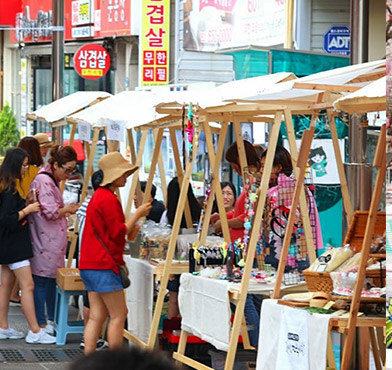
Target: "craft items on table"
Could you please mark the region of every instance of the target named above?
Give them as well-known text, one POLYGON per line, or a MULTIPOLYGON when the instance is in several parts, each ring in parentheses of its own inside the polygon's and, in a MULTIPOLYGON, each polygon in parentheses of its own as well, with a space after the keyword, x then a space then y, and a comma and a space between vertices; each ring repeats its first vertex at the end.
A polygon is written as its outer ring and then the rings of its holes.
MULTIPOLYGON (((357 282, 359 266, 361 259, 362 252, 355 253, 349 243, 343 247, 335 248, 329 248, 320 256, 319 256, 304 274, 309 290, 320 290, 332 294, 332 298, 338 306, 346 307, 347 303, 354 292, 357 282)), ((380 311, 380 301, 385 295, 385 259, 379 254, 375 254, 368 259, 364 282, 361 291, 361 302, 368 304, 376 304, 376 312, 380 311)), ((373 245, 378 249, 383 247, 382 237, 376 235, 373 239, 373 245)))
POLYGON ((166 255, 170 238, 172 231, 170 226, 157 224, 150 220, 145 222, 141 229, 142 237, 142 241, 140 251, 140 258, 147 260, 150 260, 151 258, 160 259, 166 259, 166 255))
POLYGON ((343 247, 335 248, 330 248, 325 251, 322 255, 317 258, 309 268, 309 271, 329 272, 333 271, 340 266, 340 265, 353 256, 353 252, 348 244, 343 247))
POLYGON ((225 242, 212 244, 207 244, 201 247, 198 242, 194 242, 189 250, 190 272, 195 272, 198 266, 206 266, 227 264, 228 255, 232 262, 232 266, 236 266, 242 268, 244 265, 243 251, 244 245, 240 240, 237 240, 233 243, 229 243, 225 242))

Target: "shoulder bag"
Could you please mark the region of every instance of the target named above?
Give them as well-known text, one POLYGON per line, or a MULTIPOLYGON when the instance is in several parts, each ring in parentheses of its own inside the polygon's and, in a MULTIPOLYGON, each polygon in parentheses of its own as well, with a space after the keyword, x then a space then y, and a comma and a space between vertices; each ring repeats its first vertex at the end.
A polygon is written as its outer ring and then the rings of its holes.
POLYGON ((93 230, 96 236, 99 241, 109 254, 119 269, 121 281, 124 289, 128 288, 131 284, 131 282, 129 278, 129 271, 126 265, 122 265, 118 264, 103 241, 100 237, 93 225, 93 230))

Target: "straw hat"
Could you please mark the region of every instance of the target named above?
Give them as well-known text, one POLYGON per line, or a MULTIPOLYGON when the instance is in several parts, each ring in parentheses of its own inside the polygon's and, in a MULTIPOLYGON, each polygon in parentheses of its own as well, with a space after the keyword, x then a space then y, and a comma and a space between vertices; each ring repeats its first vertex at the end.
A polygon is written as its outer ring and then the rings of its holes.
POLYGON ((100 186, 105 186, 112 183, 119 178, 124 174, 127 173, 127 177, 138 169, 138 166, 133 165, 126 161, 122 155, 118 152, 113 152, 103 156, 98 162, 98 166, 103 172, 104 176, 100 186))
POLYGON ((50 141, 48 135, 47 135, 44 133, 39 133, 35 135, 34 134, 34 138, 39 142, 41 148, 42 147, 49 147, 53 146, 53 142, 50 141))

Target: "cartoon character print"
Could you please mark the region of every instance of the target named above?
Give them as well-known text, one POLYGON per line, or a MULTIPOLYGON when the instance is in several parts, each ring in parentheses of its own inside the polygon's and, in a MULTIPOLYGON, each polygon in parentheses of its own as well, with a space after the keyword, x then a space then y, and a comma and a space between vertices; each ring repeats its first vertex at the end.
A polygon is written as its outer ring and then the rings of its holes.
POLYGON ((322 146, 310 150, 309 160, 309 164, 310 166, 315 172, 316 177, 321 177, 326 175, 327 173, 326 167, 327 165, 327 157, 325 152, 322 146))

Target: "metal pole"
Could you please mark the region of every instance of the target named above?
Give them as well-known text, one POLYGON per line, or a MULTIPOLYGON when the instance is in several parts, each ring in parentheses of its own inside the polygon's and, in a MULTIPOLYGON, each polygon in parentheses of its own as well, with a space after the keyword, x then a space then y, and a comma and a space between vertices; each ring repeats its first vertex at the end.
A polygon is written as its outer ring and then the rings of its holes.
MULTIPOLYGON (((54 30, 52 34, 52 101, 59 99, 63 96, 63 82, 64 60, 64 30, 54 30)), ((64 0, 52 0, 52 11, 53 27, 64 27, 64 0)), ((59 144, 62 144, 62 127, 52 128, 52 140, 59 144)))
POLYGON ((368 61, 369 16, 369 0, 351 0, 350 24, 351 34, 351 47, 350 54, 351 64, 363 63, 368 61))
MULTIPOLYGON (((366 149, 367 135, 367 120, 366 115, 360 116, 354 115, 350 117, 349 136, 349 150, 348 148, 349 163, 345 163, 348 186, 353 206, 353 210, 366 210, 369 208, 372 188, 372 167, 367 161, 366 149)), ((368 60, 368 45, 369 11, 369 0, 351 0, 350 29, 351 27, 351 43, 350 60, 352 65, 367 62, 368 60)))

